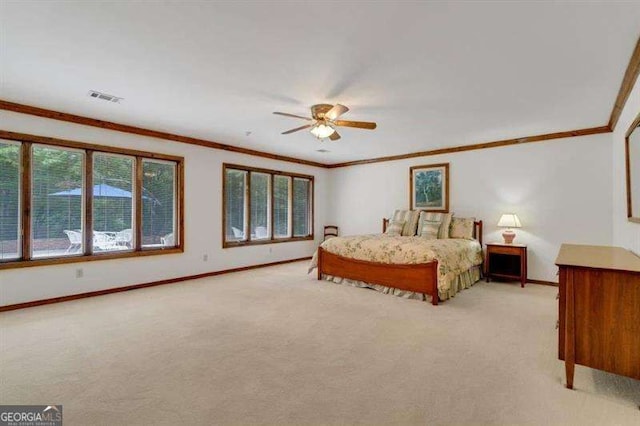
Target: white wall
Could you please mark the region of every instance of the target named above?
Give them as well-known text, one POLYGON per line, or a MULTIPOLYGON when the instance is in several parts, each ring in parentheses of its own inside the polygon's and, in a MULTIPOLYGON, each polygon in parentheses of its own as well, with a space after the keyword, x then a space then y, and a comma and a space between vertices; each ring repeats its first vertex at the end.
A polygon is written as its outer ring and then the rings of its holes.
POLYGON ((629 127, 640 111, 640 80, 638 80, 635 85, 625 106, 613 134, 613 215, 612 219, 613 223, 613 244, 619 246, 633 250, 635 253, 640 254, 640 224, 627 221, 627 216, 625 164, 625 135, 629 127))
POLYGON ((185 160, 185 252, 180 254, 164 255, 4 270, 0 270, 0 306, 160 280, 208 272, 310 256, 321 239, 322 227, 326 222, 326 202, 328 191, 328 170, 240 154, 123 133, 4 111, 0 111, 0 129, 78 141, 184 156, 185 160), (222 166, 223 162, 315 175, 315 232, 317 241, 307 241, 222 249, 221 234, 222 166), (75 278, 76 268, 84 268, 84 278, 75 278), (203 254, 209 254, 209 261, 203 261, 203 254))
POLYGON ((467 217, 473 216, 484 221, 484 241, 501 241, 502 229, 495 226, 502 212, 516 212, 524 227, 518 230, 515 242, 529 244, 529 278, 557 282, 555 260, 560 245, 564 242, 591 244, 612 244, 611 149, 611 134, 562 139, 520 145, 334 169, 332 176, 332 193, 329 219, 339 225, 341 234, 380 233, 382 217, 390 217, 394 209, 409 208, 409 170, 410 166, 450 162, 450 209, 456 216, 467 217))

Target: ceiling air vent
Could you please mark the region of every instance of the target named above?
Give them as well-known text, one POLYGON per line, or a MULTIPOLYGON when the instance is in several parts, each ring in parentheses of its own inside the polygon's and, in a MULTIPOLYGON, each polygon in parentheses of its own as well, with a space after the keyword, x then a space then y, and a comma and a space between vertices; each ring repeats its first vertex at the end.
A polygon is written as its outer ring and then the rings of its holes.
POLYGON ((323 153, 328 153, 331 151, 324 149, 318 149, 320 150, 316 150, 316 152, 323 153))
POLYGON ((97 99, 103 100, 114 103, 120 103, 124 98, 119 97, 99 92, 91 90, 88 92, 88 96, 97 99))

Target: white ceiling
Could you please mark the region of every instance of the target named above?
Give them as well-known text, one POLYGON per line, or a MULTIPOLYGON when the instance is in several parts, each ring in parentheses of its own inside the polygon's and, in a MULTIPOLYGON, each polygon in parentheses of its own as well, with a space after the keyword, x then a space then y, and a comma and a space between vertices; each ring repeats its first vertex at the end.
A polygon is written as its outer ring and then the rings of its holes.
POLYGON ((519 2, 510 4, 497 2, 330 2, 134 2, 0 1, 0 97, 5 100, 326 163, 341 162, 516 137, 605 125, 640 30, 640 2, 519 2), (341 141, 320 143, 306 131, 284 136, 279 133, 305 123, 301 120, 275 116, 273 110, 308 116, 312 103, 342 103, 352 109, 342 118, 378 122, 378 130, 340 129, 341 141), (119 106, 87 97, 90 88, 126 98, 119 106), (323 155, 315 151, 322 148, 332 151, 323 155))

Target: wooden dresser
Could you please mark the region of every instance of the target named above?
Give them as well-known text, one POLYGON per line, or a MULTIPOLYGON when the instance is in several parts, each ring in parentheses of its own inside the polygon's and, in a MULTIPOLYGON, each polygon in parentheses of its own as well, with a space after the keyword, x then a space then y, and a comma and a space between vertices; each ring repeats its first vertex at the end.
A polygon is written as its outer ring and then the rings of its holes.
POLYGON ((559 304, 559 358, 565 361, 567 388, 572 389, 575 364, 582 365, 633 378, 640 379, 640 257, 627 250, 616 247, 563 244, 557 257, 556 264, 559 268, 560 285, 559 304))

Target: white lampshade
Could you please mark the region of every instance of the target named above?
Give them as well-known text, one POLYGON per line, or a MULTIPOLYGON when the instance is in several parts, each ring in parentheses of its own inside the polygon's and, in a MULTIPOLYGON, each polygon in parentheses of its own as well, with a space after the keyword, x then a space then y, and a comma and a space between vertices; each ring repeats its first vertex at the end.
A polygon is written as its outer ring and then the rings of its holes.
POLYGON ((497 225, 497 226, 501 227, 514 228, 518 228, 522 227, 521 223, 519 219, 516 214, 512 213, 507 213, 502 215, 497 225))
POLYGON ((315 136, 320 139, 326 138, 333 134, 336 131, 331 126, 324 124, 318 124, 310 129, 310 132, 315 136))

